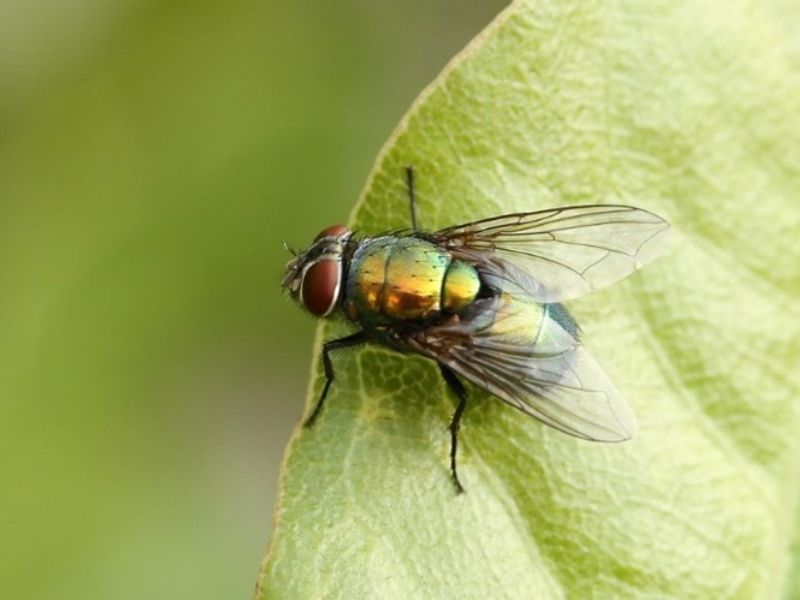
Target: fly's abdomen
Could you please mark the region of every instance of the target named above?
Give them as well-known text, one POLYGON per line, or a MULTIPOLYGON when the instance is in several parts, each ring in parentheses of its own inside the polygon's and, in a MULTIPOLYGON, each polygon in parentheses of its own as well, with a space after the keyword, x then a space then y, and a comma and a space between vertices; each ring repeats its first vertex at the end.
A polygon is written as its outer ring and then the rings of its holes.
POLYGON ((529 298, 504 294, 506 299, 492 314, 492 322, 489 327, 495 336, 516 347, 526 348, 543 360, 550 354, 559 355, 576 343, 579 333, 576 323, 561 304, 541 304, 529 298))
POLYGON ((457 312, 473 301, 480 287, 480 281, 474 268, 460 261, 454 261, 449 253, 424 240, 411 237, 386 237, 364 240, 352 257, 348 274, 346 312, 351 319, 377 323, 404 320, 426 320, 434 318, 442 312, 457 312))

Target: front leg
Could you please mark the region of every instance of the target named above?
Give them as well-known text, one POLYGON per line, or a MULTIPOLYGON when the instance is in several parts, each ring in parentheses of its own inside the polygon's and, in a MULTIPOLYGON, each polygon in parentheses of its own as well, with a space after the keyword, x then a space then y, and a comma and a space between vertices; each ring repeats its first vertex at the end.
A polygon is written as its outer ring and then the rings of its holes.
POLYGON ((320 397, 314 409, 311 414, 304 423, 304 427, 311 427, 319 414, 322 408, 330 387, 334 379, 335 375, 330 355, 332 351, 349 347, 353 347, 368 342, 368 336, 364 331, 360 331, 348 336, 329 341, 324 344, 322 353, 325 376, 326 380, 320 397))

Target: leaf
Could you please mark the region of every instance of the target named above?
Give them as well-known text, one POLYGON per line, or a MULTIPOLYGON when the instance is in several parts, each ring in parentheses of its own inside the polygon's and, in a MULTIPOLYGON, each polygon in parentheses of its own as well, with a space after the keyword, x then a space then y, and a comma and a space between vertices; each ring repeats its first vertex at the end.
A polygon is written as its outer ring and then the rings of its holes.
MULTIPOLYGON (((420 221, 428 230, 494 214, 587 202, 627 202, 666 216, 674 226, 672 253, 624 282, 568 304, 585 331, 588 345, 638 414, 641 429, 635 441, 618 445, 591 444, 555 432, 473 388, 461 434, 460 474, 468 493, 456 497, 449 479, 447 423, 454 405, 433 364, 375 347, 334 356, 337 378, 325 409, 312 430, 297 429, 286 456, 271 545, 259 578, 258 598, 396 598, 775 597, 788 592, 800 457, 800 342, 800 67, 780 13, 740 0, 605 3, 541 0, 515 2, 448 67, 411 108, 383 149, 350 223, 368 233, 409 225, 402 167, 412 163, 417 168, 420 221)), ((349 328, 336 322, 321 326, 317 341, 341 335, 349 328)), ((307 405, 316 401, 323 380, 317 360, 307 405)))

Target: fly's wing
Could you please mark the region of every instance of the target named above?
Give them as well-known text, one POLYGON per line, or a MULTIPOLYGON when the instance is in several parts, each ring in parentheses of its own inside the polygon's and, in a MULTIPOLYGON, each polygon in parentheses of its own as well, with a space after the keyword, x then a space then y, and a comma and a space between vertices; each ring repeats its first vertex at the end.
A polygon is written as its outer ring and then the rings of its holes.
POLYGON ((526 296, 503 292, 500 296, 478 300, 464 313, 441 325, 425 327, 406 340, 412 350, 442 363, 463 377, 525 413, 567 434, 592 441, 619 442, 632 438, 636 429, 636 419, 627 403, 580 342, 577 326, 562 306, 557 304, 543 305, 529 300, 526 296))
POLYGON ((623 205, 583 205, 523 213, 515 213, 445 228, 430 235, 431 241, 447 249, 456 257, 475 265, 484 265, 525 289, 531 297, 541 302, 556 302, 578 297, 619 280, 664 253, 667 246, 669 224, 658 216, 645 210, 623 205))

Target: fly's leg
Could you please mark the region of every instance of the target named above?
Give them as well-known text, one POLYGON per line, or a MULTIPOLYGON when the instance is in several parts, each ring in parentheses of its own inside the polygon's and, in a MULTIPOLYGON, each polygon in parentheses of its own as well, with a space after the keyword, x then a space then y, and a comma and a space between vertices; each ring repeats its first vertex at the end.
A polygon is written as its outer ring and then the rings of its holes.
POLYGON ((414 180, 414 171, 413 166, 408 165, 405 169, 406 180, 410 206, 410 212, 412 228, 415 232, 418 231, 418 226, 415 195, 414 180))
POLYGON ((457 456, 458 434, 460 426, 460 422, 467 403, 467 393, 463 385, 452 370, 443 364, 439 364, 440 371, 449 388, 454 392, 458 399, 458 403, 455 410, 449 427, 451 436, 450 466, 453 480, 457 493, 463 493, 464 489, 458 477, 456 457, 457 456))
POLYGON ((324 344, 322 354, 325 377, 325 383, 320 397, 314 409, 311 414, 304 423, 304 427, 311 427, 318 416, 322 408, 330 387, 334 379, 335 375, 330 355, 332 351, 355 346, 365 343, 368 339, 364 331, 360 331, 351 335, 341 338, 329 341, 324 344))

